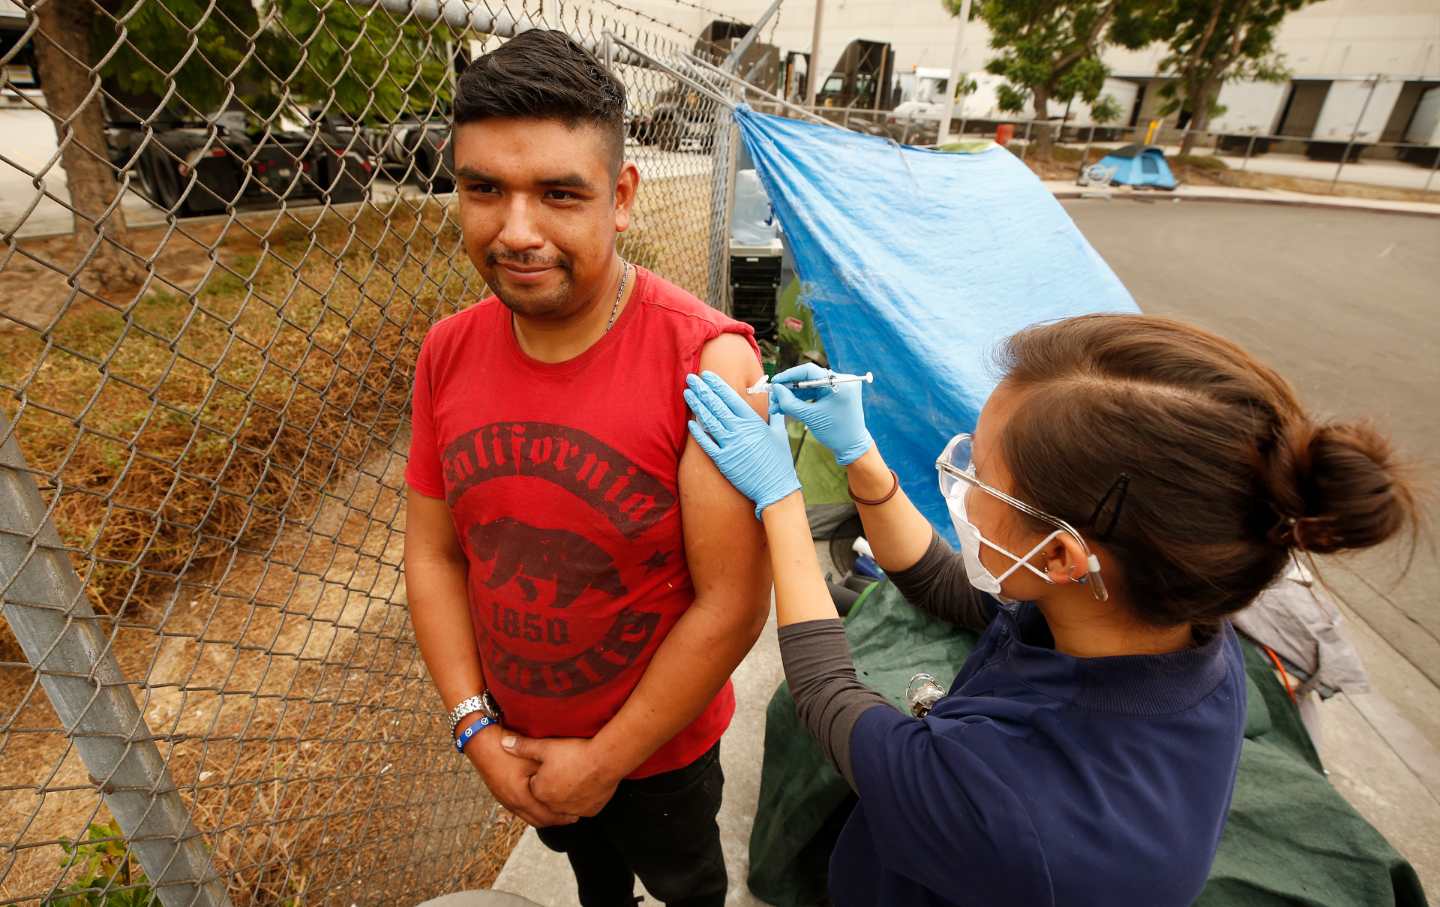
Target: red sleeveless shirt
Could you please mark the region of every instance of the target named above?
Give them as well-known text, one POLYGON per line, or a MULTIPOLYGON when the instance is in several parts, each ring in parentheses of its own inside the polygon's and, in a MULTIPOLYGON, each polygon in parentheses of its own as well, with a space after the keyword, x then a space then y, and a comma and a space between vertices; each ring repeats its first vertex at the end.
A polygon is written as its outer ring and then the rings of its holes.
MULTIPOLYGON (((405 479, 419 494, 445 499, 467 558, 470 613, 487 683, 505 713, 507 726, 530 737, 592 737, 618 712, 640 679, 660 644, 695 598, 684 550, 677 478, 688 416, 682 393, 685 375, 698 369, 702 346, 725 331, 743 335, 755 346, 752 330, 638 266, 631 298, 612 329, 582 354, 563 363, 541 363, 524 354, 515 338, 510 311, 493 296, 432 326, 417 361, 412 401, 412 439, 405 479)), ((697 718, 629 776, 637 778, 681 768, 705 753, 721 737, 734 711, 733 687, 728 682, 697 718)))

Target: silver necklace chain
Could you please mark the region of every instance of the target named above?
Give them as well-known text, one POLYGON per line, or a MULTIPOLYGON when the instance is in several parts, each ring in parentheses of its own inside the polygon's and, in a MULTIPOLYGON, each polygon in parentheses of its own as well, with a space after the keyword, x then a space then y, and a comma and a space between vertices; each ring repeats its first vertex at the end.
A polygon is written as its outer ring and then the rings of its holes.
POLYGON ((628 263, 622 259, 622 274, 614 301, 605 332, 608 333, 615 323, 618 313, 620 303, 624 293, 629 267, 628 263))

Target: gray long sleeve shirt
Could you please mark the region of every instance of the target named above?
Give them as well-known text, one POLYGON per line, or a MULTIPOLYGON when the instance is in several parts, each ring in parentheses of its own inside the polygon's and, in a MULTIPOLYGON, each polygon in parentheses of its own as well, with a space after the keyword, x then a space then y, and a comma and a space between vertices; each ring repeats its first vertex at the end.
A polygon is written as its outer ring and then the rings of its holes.
MULTIPOLYGON (((855 787, 850 758, 850 740, 854 726, 864 712, 878 706, 893 707, 884 697, 859 682, 841 619, 836 618, 786 625, 778 633, 785 675, 800 718, 846 781, 855 787)), ((969 583, 961 557, 936 534, 924 555, 911 568, 887 574, 910 604, 941 620, 978 631, 986 628, 994 612, 986 597, 969 583)))

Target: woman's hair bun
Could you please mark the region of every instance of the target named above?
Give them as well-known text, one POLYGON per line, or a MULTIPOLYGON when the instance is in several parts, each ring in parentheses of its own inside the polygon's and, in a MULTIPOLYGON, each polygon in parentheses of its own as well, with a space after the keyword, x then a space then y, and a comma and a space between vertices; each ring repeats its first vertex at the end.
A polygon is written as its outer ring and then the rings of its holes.
POLYGON ((1272 543, 1320 554, 1371 547, 1388 540, 1409 525, 1413 530, 1418 520, 1414 493, 1394 459, 1391 444, 1368 423, 1316 423, 1302 419, 1290 426, 1279 439, 1270 461, 1268 481, 1276 520, 1268 534, 1272 543))

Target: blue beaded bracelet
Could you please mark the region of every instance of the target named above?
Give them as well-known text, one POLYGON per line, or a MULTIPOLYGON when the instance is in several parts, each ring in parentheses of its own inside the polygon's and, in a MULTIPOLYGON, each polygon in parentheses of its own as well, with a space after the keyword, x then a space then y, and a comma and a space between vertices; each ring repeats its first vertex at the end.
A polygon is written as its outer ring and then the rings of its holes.
POLYGON ((482 730, 489 726, 494 722, 488 717, 482 717, 470 725, 455 739, 454 744, 457 752, 463 753, 464 748, 472 738, 482 730))

